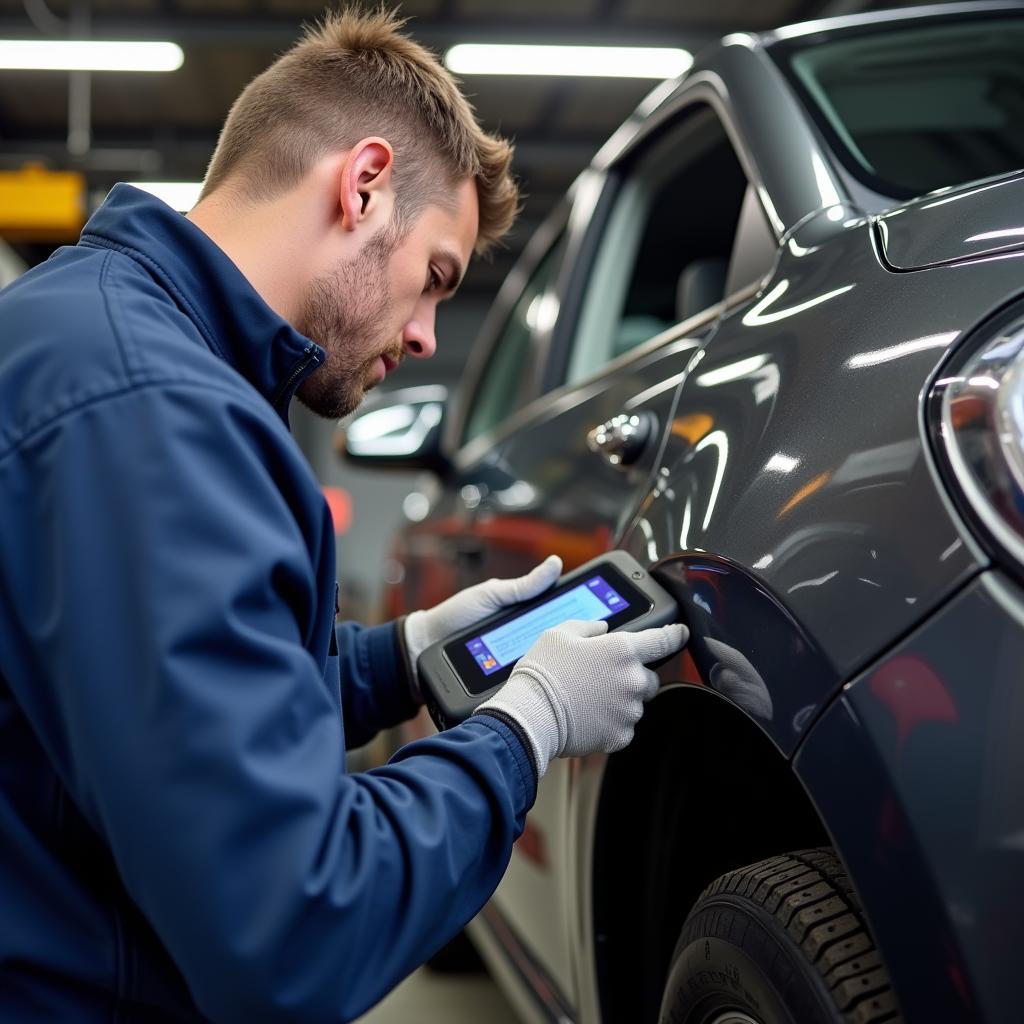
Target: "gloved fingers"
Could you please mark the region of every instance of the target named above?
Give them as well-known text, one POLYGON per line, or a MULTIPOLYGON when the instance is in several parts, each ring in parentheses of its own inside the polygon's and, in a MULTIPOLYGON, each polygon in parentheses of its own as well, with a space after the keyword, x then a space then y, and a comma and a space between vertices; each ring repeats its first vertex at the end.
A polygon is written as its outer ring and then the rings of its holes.
POLYGON ((583 638, 590 638, 604 635, 608 630, 608 624, 606 620, 585 621, 581 620, 568 620, 553 628, 559 631, 566 632, 573 636, 583 638))
POLYGON ((645 668, 643 668, 642 687, 640 694, 642 701, 646 702, 652 699, 656 694, 660 686, 660 679, 655 671, 645 668))
POLYGON ((526 575, 510 581, 517 587, 517 600, 528 600, 543 593, 556 583, 562 573, 563 562, 558 555, 550 555, 526 575))
POLYGON ((627 747, 632 741, 634 737, 634 731, 635 721, 626 728, 618 730, 613 739, 608 742, 605 748, 605 753, 615 753, 627 747))
POLYGON ((616 635, 622 638, 629 651, 643 663, 650 663, 665 657, 681 649, 689 639, 689 629, 681 624, 671 624, 666 626, 653 628, 632 633, 620 633, 616 635))
POLYGON ((562 561, 558 555, 551 555, 524 576, 508 579, 495 579, 484 585, 488 591, 488 596, 495 608, 502 607, 530 599, 539 595, 550 588, 560 577, 562 570, 562 561))

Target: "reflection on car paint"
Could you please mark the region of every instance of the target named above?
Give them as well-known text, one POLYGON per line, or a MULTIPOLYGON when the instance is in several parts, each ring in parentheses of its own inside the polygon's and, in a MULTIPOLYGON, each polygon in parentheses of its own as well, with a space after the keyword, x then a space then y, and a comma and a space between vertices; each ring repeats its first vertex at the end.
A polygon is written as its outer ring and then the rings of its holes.
POLYGON ((712 445, 717 450, 718 456, 715 471, 708 498, 702 529, 707 530, 711 520, 719 495, 729 456, 729 447, 728 436, 724 430, 715 430, 706 435, 694 448, 695 455, 712 445))
POLYGON ((846 363, 847 368, 854 369, 877 365, 933 348, 948 348, 959 336, 961 332, 954 330, 904 342, 878 350, 859 353, 849 358, 846 363))
POLYGON ((702 372, 694 378, 694 383, 701 387, 711 387, 743 378, 758 370, 768 362, 770 358, 768 354, 758 354, 721 367, 711 371, 702 372))
POLYGON ((772 472, 789 473, 796 469, 800 464, 800 460, 780 452, 775 452, 763 467, 763 472, 772 472))
POLYGON ((892 658, 871 674, 867 682, 871 692, 892 714, 898 727, 897 746, 903 748, 913 730, 924 722, 943 722, 955 726, 959 720, 957 709, 949 691, 934 668, 922 657, 915 655, 905 655, 892 658))
POLYGON ((790 280, 782 279, 770 291, 759 300, 743 315, 742 322, 745 327, 756 327, 769 325, 799 314, 830 300, 847 293, 856 287, 855 282, 831 290, 789 307, 771 312, 765 312, 786 293, 790 285, 790 280))
POLYGON ((686 415, 675 417, 670 426, 670 433, 694 445, 711 430, 714 422, 711 416, 704 413, 690 413, 686 415))
POLYGON ((819 587, 827 583, 840 574, 838 570, 834 570, 818 578, 802 581, 788 588, 787 593, 791 594, 805 587, 819 587))
POLYGON ((779 519, 791 512, 794 508, 828 483, 832 478, 831 470, 821 473, 803 485, 791 496, 785 501, 776 514, 779 519))
POLYGON ((769 721, 773 715, 773 702, 769 691, 762 677, 741 652, 723 642, 710 637, 704 637, 704 644, 715 660, 710 670, 709 686, 721 693, 755 718, 769 721))
MULTIPOLYGON (((683 619, 692 631, 688 648, 703 683, 744 709, 783 751, 791 751, 821 705, 815 697, 822 686, 836 685, 839 680, 835 670, 778 598, 748 571, 721 558, 698 552, 670 556, 653 567, 652 574, 679 601, 683 619)), ((664 667, 658 672, 666 683, 673 680, 664 667)))

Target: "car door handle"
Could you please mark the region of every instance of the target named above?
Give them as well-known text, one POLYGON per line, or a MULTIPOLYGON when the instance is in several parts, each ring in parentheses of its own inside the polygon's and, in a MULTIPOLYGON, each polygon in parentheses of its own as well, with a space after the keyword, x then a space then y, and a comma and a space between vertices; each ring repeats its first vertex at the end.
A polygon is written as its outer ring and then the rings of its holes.
POLYGON ((645 410, 638 413, 623 413, 592 429, 587 435, 587 445, 590 450, 599 455, 613 467, 629 466, 639 458, 651 437, 655 435, 657 422, 655 415, 649 411, 645 410))

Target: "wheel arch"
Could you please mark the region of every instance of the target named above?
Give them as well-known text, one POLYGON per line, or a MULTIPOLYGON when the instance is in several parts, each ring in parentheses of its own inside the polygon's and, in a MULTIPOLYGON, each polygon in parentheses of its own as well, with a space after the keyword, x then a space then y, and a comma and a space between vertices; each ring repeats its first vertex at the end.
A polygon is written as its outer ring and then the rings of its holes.
POLYGON ((731 702, 701 686, 675 686, 663 689, 641 721, 631 746, 608 760, 601 787, 594 833, 591 892, 595 967, 602 1022, 620 1022, 656 1019, 663 983, 683 921, 705 886, 727 871, 791 849, 831 844, 827 831, 790 764, 757 723, 731 702))

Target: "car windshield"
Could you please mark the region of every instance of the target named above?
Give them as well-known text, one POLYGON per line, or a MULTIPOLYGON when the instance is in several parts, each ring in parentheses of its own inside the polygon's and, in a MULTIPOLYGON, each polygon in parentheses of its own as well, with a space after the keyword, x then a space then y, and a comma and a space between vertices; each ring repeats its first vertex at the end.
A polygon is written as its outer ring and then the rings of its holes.
POLYGON ((843 163, 861 180, 880 193, 905 198, 1024 167, 1024 17, 1001 16, 895 28, 889 25, 831 39, 819 35, 788 40, 770 50, 811 110, 843 163))

